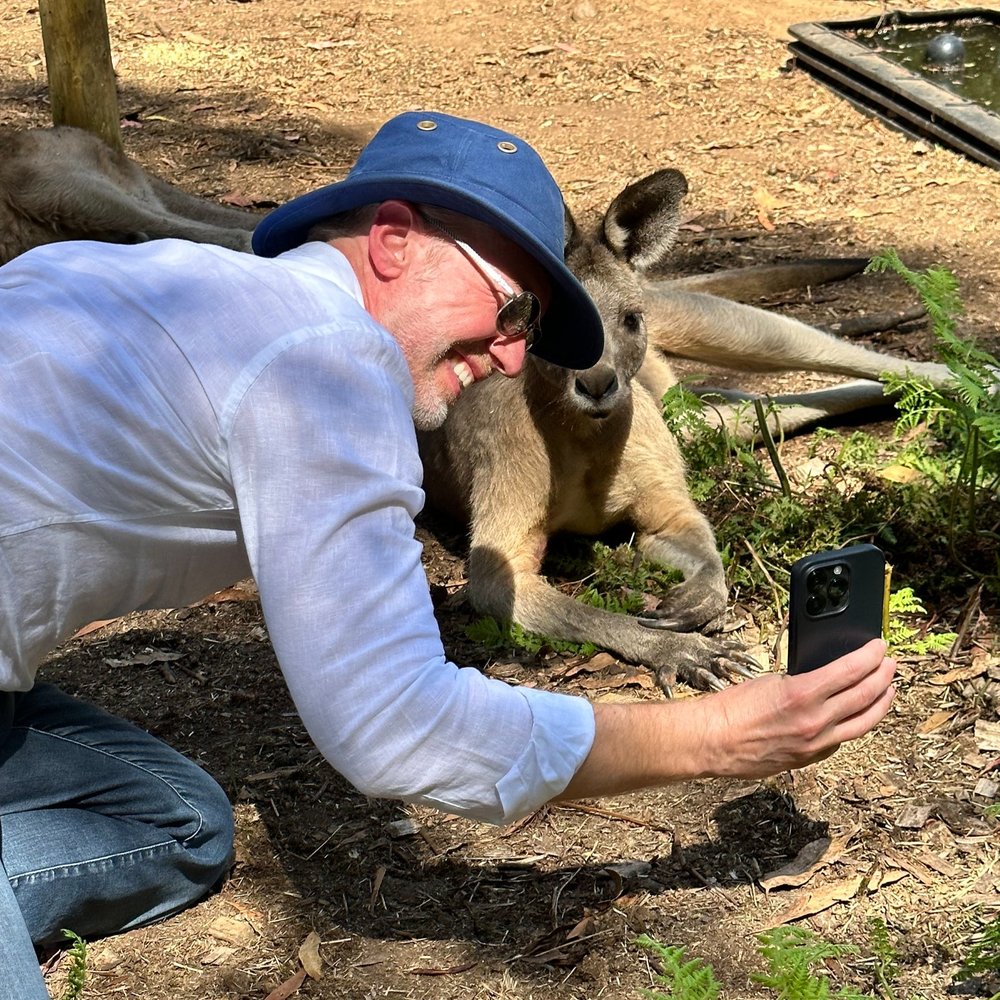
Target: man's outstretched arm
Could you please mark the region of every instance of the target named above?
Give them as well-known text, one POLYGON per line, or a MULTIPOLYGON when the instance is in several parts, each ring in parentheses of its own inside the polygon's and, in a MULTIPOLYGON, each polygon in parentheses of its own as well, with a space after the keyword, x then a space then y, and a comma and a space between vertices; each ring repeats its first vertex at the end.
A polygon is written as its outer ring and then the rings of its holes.
POLYGON ((800 675, 772 674, 747 681, 711 695, 677 701, 621 705, 595 704, 596 735, 591 751, 559 799, 599 797, 691 778, 711 777, 761 778, 822 760, 834 752, 841 743, 863 736, 885 716, 894 698, 895 661, 887 657, 884 640, 877 639, 821 668, 800 675))

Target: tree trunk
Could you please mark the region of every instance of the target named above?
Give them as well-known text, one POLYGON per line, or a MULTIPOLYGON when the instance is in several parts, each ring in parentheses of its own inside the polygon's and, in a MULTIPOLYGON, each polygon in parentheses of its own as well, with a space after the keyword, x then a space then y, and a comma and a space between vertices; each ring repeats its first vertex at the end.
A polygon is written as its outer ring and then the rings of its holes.
POLYGON ((40 0, 39 9, 53 120, 55 125, 70 125, 86 129, 98 135, 113 148, 122 149, 119 112, 104 0, 40 0))

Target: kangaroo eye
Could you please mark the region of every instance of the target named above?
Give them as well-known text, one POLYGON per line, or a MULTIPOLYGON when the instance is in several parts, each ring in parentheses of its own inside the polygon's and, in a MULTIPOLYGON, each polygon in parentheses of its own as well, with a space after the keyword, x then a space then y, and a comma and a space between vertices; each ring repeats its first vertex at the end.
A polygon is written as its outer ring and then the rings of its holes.
POLYGON ((629 311, 624 314, 622 318, 622 324, 626 331, 630 333, 637 333, 641 331, 643 323, 643 313, 640 311, 629 311))

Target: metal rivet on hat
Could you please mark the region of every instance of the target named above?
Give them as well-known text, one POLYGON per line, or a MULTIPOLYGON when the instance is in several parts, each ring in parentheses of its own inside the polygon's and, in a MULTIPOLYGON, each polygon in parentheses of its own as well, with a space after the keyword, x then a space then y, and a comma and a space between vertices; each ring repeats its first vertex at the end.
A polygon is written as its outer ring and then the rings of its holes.
POLYGON ((432 120, 422 120, 417 123, 417 128, 424 131, 434 131, 437 127, 437 123, 432 120))
POLYGON ((499 141, 497 147, 501 152, 508 153, 514 153, 517 151, 517 147, 513 142, 507 141, 499 141))

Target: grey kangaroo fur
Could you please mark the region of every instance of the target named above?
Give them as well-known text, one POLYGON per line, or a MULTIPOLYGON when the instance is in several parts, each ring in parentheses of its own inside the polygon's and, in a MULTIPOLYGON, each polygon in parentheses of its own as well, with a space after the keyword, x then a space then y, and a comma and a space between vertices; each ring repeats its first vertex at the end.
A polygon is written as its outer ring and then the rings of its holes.
MULTIPOLYGON (((757 293, 839 277, 860 270, 861 261, 815 262, 776 268, 748 269, 674 281, 657 279, 677 236, 678 206, 688 187, 679 170, 661 170, 628 186, 613 200, 595 234, 583 235, 567 210, 567 260, 592 294, 605 322, 606 342, 602 359, 589 371, 566 371, 529 355, 520 379, 491 378, 464 391, 441 430, 419 436, 429 502, 469 520, 468 597, 475 609, 556 639, 593 643, 652 669, 667 692, 677 677, 699 688, 713 688, 751 665, 738 645, 709 632, 725 614, 727 589, 712 527, 690 499, 678 445, 661 419, 659 399, 675 380, 669 358, 678 357, 750 371, 808 370, 853 376, 864 380, 813 393, 770 398, 781 405, 773 418, 782 432, 883 401, 880 372, 910 372, 944 386, 950 378, 945 366, 909 362, 849 344, 805 324, 718 296, 757 293), (637 546, 647 558, 681 569, 685 579, 643 620, 586 606, 553 588, 539 573, 549 537, 560 530, 595 536, 624 521, 634 526, 637 546)), ((158 181, 84 131, 53 128, 16 133, 0 162, 0 251, 5 260, 41 242, 82 237, 127 242, 172 235, 245 249, 257 216, 207 203, 158 181)), ((753 433, 740 402, 751 395, 729 393, 734 402, 707 411, 745 437, 753 433)))
POLYGON ((168 236, 218 244, 237 250, 250 251, 250 235, 258 219, 249 212, 217 205, 184 192, 154 176, 88 132, 68 127, 7 132, 0 155, 0 264, 33 246, 71 239, 89 239, 128 244, 168 236))

